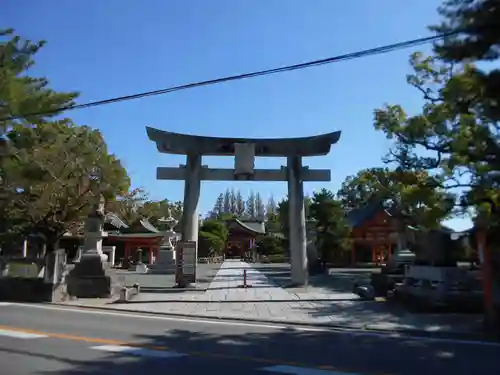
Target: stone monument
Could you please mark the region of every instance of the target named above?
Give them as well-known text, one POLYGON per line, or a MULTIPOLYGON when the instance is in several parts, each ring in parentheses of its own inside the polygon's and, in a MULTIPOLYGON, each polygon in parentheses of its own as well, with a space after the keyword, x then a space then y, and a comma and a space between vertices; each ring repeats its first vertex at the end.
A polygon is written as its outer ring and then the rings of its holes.
POLYGON ((158 256, 155 261, 155 262, 150 268, 150 273, 166 274, 170 274, 175 272, 175 251, 174 246, 172 243, 172 239, 176 237, 176 233, 173 228, 179 223, 176 219, 172 217, 170 209, 168 209, 167 216, 159 219, 158 221, 167 225, 167 231, 165 231, 164 243, 160 246, 158 256))
POLYGON ((303 181, 331 181, 331 170, 314 170, 302 165, 302 157, 327 155, 330 151, 331 145, 337 143, 342 133, 336 132, 310 137, 274 139, 230 138, 198 136, 175 133, 147 127, 146 129, 149 139, 155 142, 159 152, 171 154, 186 155, 186 164, 178 167, 157 167, 157 179, 185 181, 181 233, 183 241, 193 241, 197 243, 199 223, 198 209, 201 180, 218 181, 286 181, 288 185, 289 209, 289 231, 292 284, 305 285, 308 279, 306 226, 305 219, 303 181), (235 166, 231 169, 209 168, 201 164, 203 155, 210 156, 234 156, 235 166), (254 162, 256 156, 267 157, 287 157, 287 165, 279 169, 255 169, 254 162))
POLYGON ((109 297, 111 294, 111 281, 110 277, 106 275, 105 269, 107 257, 102 251, 102 239, 105 234, 103 230, 104 216, 104 199, 101 197, 100 201, 93 206, 86 220, 85 225, 84 242, 83 251, 79 261, 75 263, 75 267, 68 275, 67 291, 69 295, 81 298, 98 298, 109 297))

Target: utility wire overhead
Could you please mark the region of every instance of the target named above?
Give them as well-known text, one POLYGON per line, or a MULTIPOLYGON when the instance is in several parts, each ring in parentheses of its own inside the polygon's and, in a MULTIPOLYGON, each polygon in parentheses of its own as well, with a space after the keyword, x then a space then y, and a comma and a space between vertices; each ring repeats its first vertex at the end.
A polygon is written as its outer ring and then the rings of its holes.
POLYGON ((443 34, 410 40, 360 51, 312 61, 287 66, 283 67, 224 77, 167 88, 107 99, 48 110, 3 118, 0 121, 6 121, 18 119, 24 117, 49 115, 63 111, 81 109, 110 104, 118 102, 137 99, 145 97, 167 94, 172 92, 233 81, 297 70, 317 66, 369 56, 388 53, 394 51, 432 42, 461 33, 459 32, 452 32, 443 34))

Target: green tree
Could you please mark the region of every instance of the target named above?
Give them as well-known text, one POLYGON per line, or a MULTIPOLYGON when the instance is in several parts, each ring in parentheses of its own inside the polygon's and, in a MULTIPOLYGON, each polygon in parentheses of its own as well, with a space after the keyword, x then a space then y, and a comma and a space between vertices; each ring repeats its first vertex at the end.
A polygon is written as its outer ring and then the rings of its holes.
MULTIPOLYGON (((438 10, 443 19, 439 25, 432 26, 431 30, 441 33, 456 32, 454 36, 445 38, 442 42, 435 44, 435 51, 442 60, 453 63, 459 63, 485 60, 490 61, 498 59, 500 55, 500 28, 498 24, 500 17, 500 2, 496 0, 446 0, 438 10)), ((488 116, 500 121, 500 106, 497 101, 500 94, 500 69, 496 68, 487 73, 469 65, 469 69, 474 70, 481 83, 481 97, 488 110, 488 116)))
POLYGON ((126 223, 130 224, 135 222, 140 219, 140 215, 139 210, 142 204, 147 201, 148 197, 143 188, 136 188, 119 195, 113 200, 107 202, 106 211, 115 213, 126 223))
POLYGON ((226 214, 231 214, 231 193, 230 189, 226 189, 225 193, 224 194, 223 209, 223 213, 226 214))
MULTIPOLYGON (((289 211, 288 198, 283 198, 277 205, 277 213, 276 218, 279 224, 280 229, 282 234, 288 239, 289 233, 289 211)), ((311 218, 310 208, 311 204, 311 198, 305 195, 304 200, 305 214, 306 220, 312 219, 311 218)))
POLYGON ((205 220, 201 228, 199 236, 200 238, 200 249, 202 254, 208 256, 217 255, 221 255, 225 248, 227 240, 228 234, 228 230, 225 222, 217 220, 205 220))
POLYGON ((441 42, 436 44, 435 50, 440 57, 447 61, 460 62, 467 60, 480 60, 485 59, 492 60, 497 59, 500 55, 500 30, 498 24, 500 17, 500 2, 497 0, 447 0, 437 9, 442 17, 442 22, 438 25, 432 26, 431 30, 441 33, 451 33, 456 32, 457 34, 452 37, 447 37, 441 42))
POLYGON ((326 189, 314 193, 310 207, 310 213, 312 218, 316 221, 317 231, 317 239, 316 244, 320 257, 323 261, 327 261, 331 258, 333 254, 338 254, 341 256, 352 247, 349 236, 350 230, 345 219, 345 211, 340 201, 336 200, 334 193, 326 189))
POLYGON ((275 199, 274 196, 271 195, 271 196, 268 201, 266 208, 266 215, 268 219, 269 220, 273 218, 277 215, 277 204, 275 199))
MULTIPOLYGON (((500 29, 497 24, 500 17, 500 2, 493 0, 446 0, 438 10, 442 17, 442 22, 438 25, 432 26, 431 29, 439 33, 456 32, 461 31, 457 35, 445 39, 435 45, 435 51, 441 59, 453 63, 498 59, 500 55, 500 29)), ((497 174, 499 165, 498 157, 491 157, 498 149, 498 121, 500 121, 500 106, 498 100, 500 96, 500 69, 496 68, 486 73, 469 64, 469 70, 475 75, 474 90, 471 96, 476 95, 476 99, 469 108, 465 108, 466 102, 462 112, 474 113, 478 102, 481 101, 482 113, 483 117, 487 117, 490 122, 496 122, 492 129, 497 136, 496 140, 492 142, 491 137, 488 147, 488 160, 484 163, 490 167, 490 174, 497 174)), ((498 185, 498 180, 490 181, 492 188, 488 189, 488 182, 484 183, 482 187, 473 189, 467 196, 467 201, 475 203, 475 208, 483 222, 500 222, 498 211, 500 201, 497 193, 498 185), (492 215, 494 210, 496 214, 492 215)))
POLYGON ((344 207, 350 209, 363 207, 373 201, 380 201, 410 217, 417 223, 427 228, 433 228, 439 226, 440 222, 450 214, 454 204, 454 196, 433 186, 432 179, 426 171, 418 171, 398 169, 394 170, 387 168, 370 168, 359 171, 356 175, 347 177, 337 195, 344 207))
POLYGON ((494 103, 483 95, 484 79, 483 74, 469 64, 459 67, 444 63, 432 57, 425 58, 418 52, 410 60, 414 73, 407 77, 407 82, 422 93, 425 101, 421 113, 412 116, 408 115, 400 105, 388 105, 375 111, 375 128, 384 132, 388 138, 394 140, 394 145, 385 161, 389 163, 395 163, 400 170, 416 172, 428 172, 430 177, 427 184, 431 187, 448 191, 459 188, 465 189, 461 196, 461 202, 473 204, 469 198, 478 199, 499 184, 500 149, 497 121, 489 116, 489 109, 494 103))
POLYGON ((34 57, 44 45, 45 41, 35 42, 25 40, 16 34, 12 28, 5 30, 0 30, 0 136, 4 135, 6 131, 15 125, 36 124, 47 121, 48 118, 58 115, 62 112, 61 108, 66 108, 74 104, 73 100, 79 95, 75 92, 69 93, 60 93, 50 89, 48 79, 41 77, 32 77, 29 73, 29 68, 35 64, 34 57))
POLYGON ((212 209, 207 216, 211 219, 215 219, 221 215, 224 209, 224 195, 222 192, 217 198, 213 208, 212 209))
POLYGON ((128 191, 130 182, 126 171, 116 157, 108 152, 106 144, 100 132, 85 126, 77 126, 67 121, 58 121, 31 126, 15 125, 8 135, 13 157, 8 160, 5 167, 9 178, 7 182, 10 194, 7 211, 11 226, 9 232, 13 234, 41 233, 45 236, 48 250, 52 250, 61 236, 72 227, 80 224, 88 214, 92 204, 101 196, 108 200, 114 199, 118 195, 128 191))
POLYGON ((181 202, 172 202, 167 199, 164 199, 159 201, 148 200, 143 202, 138 207, 137 211, 139 218, 145 218, 160 229, 166 229, 166 224, 159 221, 159 219, 166 217, 170 214, 175 219, 181 221, 182 211, 178 208, 183 206, 181 202))
POLYGON ((238 190, 236 194, 236 213, 235 211, 236 216, 240 218, 244 216, 246 207, 245 206, 245 202, 242 195, 240 191, 238 190))
POLYGON ((256 250, 258 254, 269 255, 284 254, 283 240, 271 234, 261 236, 257 238, 256 245, 256 250))
POLYGON ((247 198, 246 205, 246 216, 251 220, 255 220, 257 216, 257 208, 255 202, 255 194, 252 190, 247 198))
POLYGON ((257 192, 255 195, 255 208, 256 214, 255 218, 258 220, 264 220, 265 218, 266 211, 265 208, 264 201, 261 196, 260 193, 257 192))
POLYGON ((229 199, 230 213, 233 215, 237 215, 237 197, 236 192, 234 188, 231 188, 230 193, 229 199))

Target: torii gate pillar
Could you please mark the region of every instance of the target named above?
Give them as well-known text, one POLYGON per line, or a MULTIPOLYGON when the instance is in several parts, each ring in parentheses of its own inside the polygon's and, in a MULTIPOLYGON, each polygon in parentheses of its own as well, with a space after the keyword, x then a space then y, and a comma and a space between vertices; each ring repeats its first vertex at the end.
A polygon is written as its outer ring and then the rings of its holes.
POLYGON ((200 154, 191 153, 186 155, 186 169, 184 193, 183 206, 183 211, 181 223, 181 233, 183 241, 194 241, 198 244, 199 218, 198 209, 201 184, 201 162, 202 158, 200 154))
POLYGON ((308 272, 307 255, 307 247, 306 226, 304 200, 303 180, 301 175, 302 169, 302 158, 299 156, 289 156, 287 159, 288 184, 289 234, 290 252, 291 278, 293 283, 299 285, 306 285, 308 272))

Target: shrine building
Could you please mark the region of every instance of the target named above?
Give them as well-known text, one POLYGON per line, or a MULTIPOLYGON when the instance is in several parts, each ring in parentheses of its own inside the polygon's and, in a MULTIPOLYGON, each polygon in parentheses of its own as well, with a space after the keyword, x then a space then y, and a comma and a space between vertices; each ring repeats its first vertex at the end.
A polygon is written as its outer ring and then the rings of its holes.
MULTIPOLYGON (((350 263, 381 263, 387 257, 393 254, 398 245, 398 232, 399 220, 394 209, 388 209, 383 206, 382 202, 375 202, 360 208, 349 211, 346 216, 347 221, 351 229, 351 233, 352 247, 350 255, 350 263)), ((417 228, 404 224, 407 229, 405 234, 410 242, 415 240, 410 234, 417 228)))
POLYGON ((146 264, 154 264, 155 260, 158 256, 159 250, 165 239, 165 233, 154 226, 146 219, 141 219, 130 225, 127 224, 115 214, 107 214, 103 229, 107 232, 107 237, 104 238, 103 245, 108 246, 116 246, 116 253, 115 257, 117 260, 130 258, 137 261, 137 250, 142 249, 142 257, 141 261, 146 264))
POLYGON ((244 257, 246 253, 255 248, 256 238, 266 233, 265 225, 263 221, 247 221, 234 218, 226 221, 226 223, 228 230, 228 236, 225 253, 226 257, 244 257))

